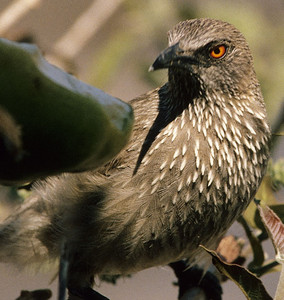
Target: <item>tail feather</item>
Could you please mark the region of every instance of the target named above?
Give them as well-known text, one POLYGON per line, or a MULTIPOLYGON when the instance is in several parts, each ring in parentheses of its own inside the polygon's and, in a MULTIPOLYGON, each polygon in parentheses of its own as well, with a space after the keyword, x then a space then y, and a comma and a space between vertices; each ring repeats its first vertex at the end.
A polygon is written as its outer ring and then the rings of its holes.
POLYGON ((44 226, 48 223, 48 219, 45 214, 39 215, 37 210, 37 199, 33 198, 28 200, 27 203, 20 207, 18 211, 4 221, 0 226, 0 261, 6 263, 11 263, 16 265, 21 268, 24 268, 28 266, 35 266, 38 268, 46 267, 46 263, 42 262, 51 262, 47 249, 38 238, 38 228, 44 226))

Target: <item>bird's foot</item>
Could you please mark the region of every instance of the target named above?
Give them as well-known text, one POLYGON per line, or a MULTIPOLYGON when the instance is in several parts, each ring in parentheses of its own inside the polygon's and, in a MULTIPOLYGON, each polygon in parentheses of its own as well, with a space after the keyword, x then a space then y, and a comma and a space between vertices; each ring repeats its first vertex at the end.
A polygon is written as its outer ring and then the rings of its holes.
POLYGON ((84 287, 86 288, 69 288, 69 296, 68 300, 109 300, 109 299, 89 287, 84 287))
MULTIPOLYGON (((186 294, 187 296, 192 289, 192 294, 196 294, 196 288, 199 288, 199 292, 202 294, 204 299, 221 300, 222 290, 219 280, 212 272, 208 271, 204 274, 204 271, 196 266, 189 268, 188 267, 185 261, 179 261, 171 264, 170 263, 170 267, 174 270, 176 277, 177 275, 179 290, 179 295, 178 299, 187 299, 186 294)), ((195 298, 189 299, 200 299, 203 297, 195 298)))

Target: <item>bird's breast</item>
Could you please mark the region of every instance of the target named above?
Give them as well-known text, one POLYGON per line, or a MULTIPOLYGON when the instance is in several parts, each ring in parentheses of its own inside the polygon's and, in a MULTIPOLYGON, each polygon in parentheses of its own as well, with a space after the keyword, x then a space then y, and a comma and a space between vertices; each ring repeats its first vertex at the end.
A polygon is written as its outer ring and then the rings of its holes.
POLYGON ((138 187, 138 198, 141 204, 140 209, 140 216, 147 221, 148 236, 152 236, 151 240, 166 239, 170 240, 176 235, 178 248, 185 247, 186 243, 190 240, 193 245, 205 241, 212 235, 217 234, 229 226, 232 222, 246 207, 258 188, 265 171, 268 154, 267 141, 269 137, 269 129, 264 118, 249 116, 249 112, 241 109, 237 110, 231 105, 208 105, 203 101, 198 101, 186 109, 173 121, 161 131, 142 160, 139 172, 134 180, 138 187), (261 135, 256 133, 262 125, 261 135), (172 228, 166 232, 163 227, 172 228), (201 226, 192 226, 200 223, 201 226))

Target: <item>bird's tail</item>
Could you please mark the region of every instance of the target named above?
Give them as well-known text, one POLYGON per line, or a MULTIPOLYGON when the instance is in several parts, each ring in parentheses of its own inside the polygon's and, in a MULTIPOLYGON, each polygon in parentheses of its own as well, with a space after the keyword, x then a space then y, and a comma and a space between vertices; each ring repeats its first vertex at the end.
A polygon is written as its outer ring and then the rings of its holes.
MULTIPOLYGON (((33 189, 31 197, 25 201, 18 211, 14 213, 0 225, 0 262, 13 263, 20 266, 45 267, 47 263, 57 262, 60 257, 63 243, 67 242, 69 246, 76 245, 89 251, 109 245, 116 242, 118 237, 128 229, 128 224, 132 221, 134 208, 130 207, 136 205, 134 201, 126 201, 133 193, 132 188, 125 191, 123 187, 113 188, 111 194, 109 188, 116 180, 106 181, 105 175, 87 173, 73 174, 63 174, 58 177, 54 176, 36 184, 33 189)), ((104 251, 100 251, 100 255, 105 255, 104 251)))
POLYGON ((45 213, 41 214, 42 208, 39 207, 36 196, 33 196, 33 198, 27 199, 27 202, 21 206, 18 210, 5 220, 0 226, 0 262, 14 264, 21 268, 28 266, 35 266, 38 268, 44 267, 43 261, 48 261, 48 253, 47 248, 40 240, 38 228, 43 227, 48 223, 47 215, 45 213))
POLYGON ((85 227, 80 228, 82 222, 85 226, 88 222, 85 216, 91 214, 92 216, 98 211, 96 197, 96 186, 93 180, 98 183, 100 180, 99 176, 88 178, 88 174, 85 175, 67 174, 51 177, 41 182, 37 182, 34 186, 30 197, 24 201, 17 211, 13 212, 0 226, 0 262, 12 263, 20 267, 34 267, 38 268, 45 267, 58 261, 60 256, 62 244, 65 240, 66 233, 73 240, 82 230, 88 231, 85 227), (89 212, 91 206, 92 212, 89 212))

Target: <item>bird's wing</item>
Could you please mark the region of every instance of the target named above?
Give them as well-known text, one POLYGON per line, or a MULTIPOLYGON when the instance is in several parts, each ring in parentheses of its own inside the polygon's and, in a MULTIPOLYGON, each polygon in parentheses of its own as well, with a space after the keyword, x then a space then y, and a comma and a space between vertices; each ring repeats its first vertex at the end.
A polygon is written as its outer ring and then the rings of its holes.
POLYGON ((135 120, 132 135, 130 141, 127 145, 125 149, 118 154, 114 159, 109 162, 103 167, 97 170, 100 173, 109 176, 122 170, 128 168, 134 169, 136 163, 144 141, 152 125, 158 114, 159 96, 158 92, 160 88, 156 88, 158 89, 153 90, 134 99, 129 102, 133 107, 135 120))

